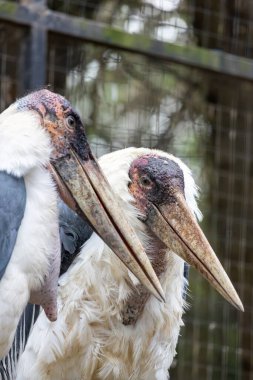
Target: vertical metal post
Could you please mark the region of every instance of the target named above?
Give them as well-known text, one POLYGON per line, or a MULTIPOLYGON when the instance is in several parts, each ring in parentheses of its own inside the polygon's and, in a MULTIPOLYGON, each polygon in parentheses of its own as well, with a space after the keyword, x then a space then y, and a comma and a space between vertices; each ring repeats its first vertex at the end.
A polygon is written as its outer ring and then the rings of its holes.
MULTIPOLYGON (((30 34, 27 43, 27 52, 26 61, 27 67, 23 69, 28 70, 24 75, 28 79, 25 81, 27 84, 27 90, 34 90, 43 87, 46 83, 46 72, 47 50, 47 31, 45 27, 41 21, 39 16, 31 24, 30 34)), ((21 4, 28 8, 36 9, 37 16, 41 14, 43 18, 47 4, 47 0, 21 0, 21 4)))
POLYGON ((30 74, 29 89, 33 90, 38 88, 44 86, 46 82, 46 71, 47 49, 47 31, 37 23, 32 25, 31 32, 31 42, 29 56, 30 54, 30 74))

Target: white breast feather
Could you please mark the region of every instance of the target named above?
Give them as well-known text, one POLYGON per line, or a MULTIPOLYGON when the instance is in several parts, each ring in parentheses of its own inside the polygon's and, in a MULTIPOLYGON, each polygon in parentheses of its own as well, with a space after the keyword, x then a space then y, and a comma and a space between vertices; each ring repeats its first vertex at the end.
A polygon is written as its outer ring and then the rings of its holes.
MULTIPOLYGON (((17 380, 52 380, 78 380, 82 379, 89 380, 167 380, 168 370, 174 357, 180 328, 183 324, 182 317, 184 307, 183 292, 185 281, 183 274, 184 261, 171 251, 167 251, 167 271, 160 277, 166 298, 166 303, 161 303, 151 296, 135 326, 122 326, 120 311, 131 290, 126 281, 132 280, 124 266, 99 237, 93 234, 66 274, 60 279, 59 302, 59 319, 53 323, 48 322, 42 312, 32 332, 25 351, 19 363, 17 380)), ((123 207, 142 240, 148 241, 142 224, 137 218, 138 211, 130 204, 131 199, 127 185, 129 181, 128 173, 131 162, 140 155, 151 153, 148 149, 127 148, 128 149, 101 157, 100 163, 116 193, 120 196, 123 207)), ((186 200, 193 213, 200 215, 195 199, 197 189, 186 166, 177 160, 185 176, 186 200)), ((174 157, 158 150, 157 154, 174 159, 174 157)))
POLYGON ((49 271, 50 258, 55 254, 55 250, 60 250, 58 225, 57 194, 53 182, 49 174, 43 166, 49 162, 51 147, 49 138, 40 126, 38 117, 29 112, 11 113, 9 109, 0 115, 0 171, 4 170, 15 175, 24 177, 26 189, 26 204, 24 216, 19 229, 15 246, 10 261, 0 282, 0 321, 1 325, 0 344, 0 357, 4 356, 8 351, 14 335, 18 321, 30 297, 30 292, 40 287, 49 271))
POLYGON ((16 326, 23 310, 30 296, 30 292, 39 288, 44 281, 44 277, 48 274, 50 258, 54 253, 55 248, 60 250, 58 233, 57 195, 53 184, 48 172, 42 168, 37 168, 31 171, 25 177, 26 190, 27 194, 25 213, 19 229, 15 246, 13 253, 4 275, 0 283, 0 317, 1 325, 0 346, 0 357, 5 348, 8 341, 8 348, 11 341, 12 341, 16 326))

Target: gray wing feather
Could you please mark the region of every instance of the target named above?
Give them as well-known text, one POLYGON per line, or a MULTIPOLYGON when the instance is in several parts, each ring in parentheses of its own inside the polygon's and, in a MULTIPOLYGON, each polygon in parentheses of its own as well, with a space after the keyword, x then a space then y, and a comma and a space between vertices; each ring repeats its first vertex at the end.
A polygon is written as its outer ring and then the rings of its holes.
MULTIPOLYGON (((85 241, 89 239, 93 231, 89 224, 82 219, 60 200, 59 201, 59 223, 61 242, 61 274, 67 271, 72 262, 80 250, 85 241)), ((16 375, 16 365, 19 358, 24 349, 31 330, 39 314, 39 306, 28 304, 20 320, 12 347, 5 359, 0 362, 0 379, 7 380, 15 379, 16 375)))
POLYGON ((61 270, 60 275, 66 272, 76 256, 79 252, 83 244, 88 240, 91 235, 93 231, 89 225, 87 221, 85 221, 69 208, 63 201, 59 200, 59 205, 58 203, 59 211, 59 223, 60 227, 61 249, 61 270))
POLYGON ((24 214, 26 202, 26 192, 24 180, 23 178, 18 178, 0 170, 0 280, 1 280, 12 254, 16 241, 18 231, 24 214))

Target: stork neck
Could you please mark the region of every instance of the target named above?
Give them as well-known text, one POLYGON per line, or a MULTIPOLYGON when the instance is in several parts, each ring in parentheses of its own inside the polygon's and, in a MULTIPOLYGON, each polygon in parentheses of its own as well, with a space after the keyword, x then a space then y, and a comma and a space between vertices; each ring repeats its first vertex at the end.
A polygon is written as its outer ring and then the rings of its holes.
MULTIPOLYGON (((141 284, 136 286, 136 290, 129 296, 125 304, 125 305, 121 311, 122 323, 127 326, 128 325, 135 325, 141 315, 146 304, 151 295, 149 291, 141 284)), ((159 279, 166 270, 167 265, 166 262, 166 248, 161 241, 153 236, 151 242, 146 250, 149 255, 151 259, 152 265, 159 279)))

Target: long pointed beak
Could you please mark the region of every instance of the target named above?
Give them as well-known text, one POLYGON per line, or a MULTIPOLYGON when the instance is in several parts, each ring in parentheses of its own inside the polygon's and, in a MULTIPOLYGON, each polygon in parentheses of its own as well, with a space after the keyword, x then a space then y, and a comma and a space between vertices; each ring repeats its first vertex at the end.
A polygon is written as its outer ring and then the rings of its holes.
POLYGON ((230 280, 217 257, 211 247, 202 231, 188 207, 184 198, 183 194, 178 191, 175 195, 176 201, 170 204, 157 206, 152 203, 146 222, 149 226, 162 242, 191 265, 197 269, 222 296, 239 310, 244 311, 242 303, 230 280))
POLYGON ((50 168, 59 190, 62 199, 76 212, 81 216, 85 216, 97 233, 113 251, 127 267, 152 294, 157 298, 164 301, 164 294, 160 283, 146 254, 137 236, 125 218, 124 213, 117 202, 114 195, 97 162, 90 152, 88 160, 82 160, 71 148, 68 156, 54 161, 50 168))

